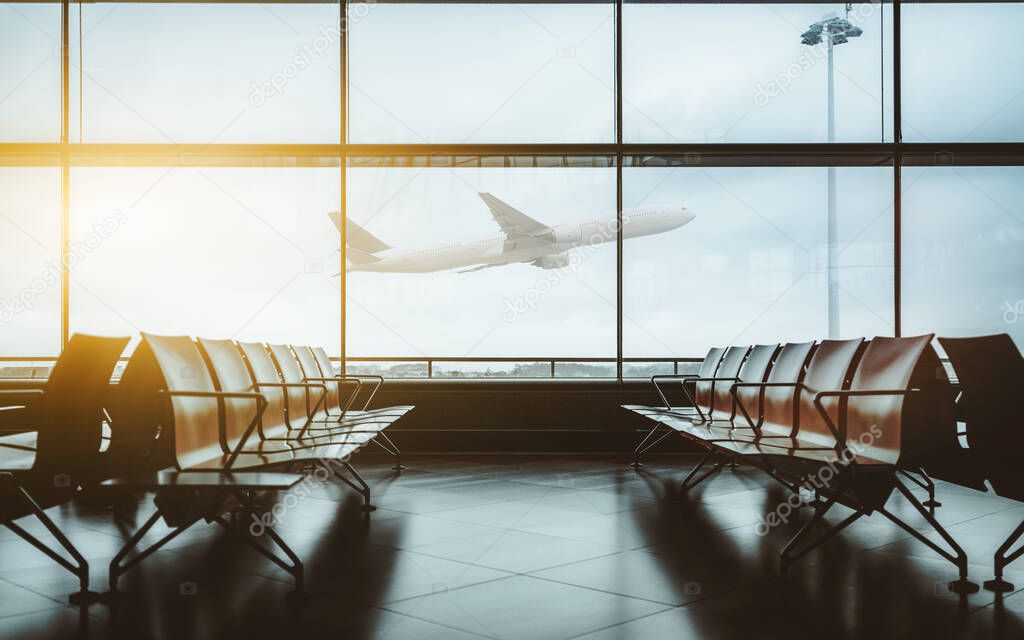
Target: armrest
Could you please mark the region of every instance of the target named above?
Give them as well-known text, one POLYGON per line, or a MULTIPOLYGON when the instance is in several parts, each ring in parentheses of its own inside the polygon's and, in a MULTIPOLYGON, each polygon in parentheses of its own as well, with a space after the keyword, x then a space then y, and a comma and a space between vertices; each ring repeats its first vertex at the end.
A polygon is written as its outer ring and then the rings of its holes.
POLYGON ((704 381, 735 381, 739 378, 731 378, 703 377, 693 374, 662 374, 653 376, 651 380, 661 400, 669 411, 672 407, 666 396, 658 383, 659 380, 673 379, 677 380, 681 380, 684 393, 700 417, 702 421, 707 418, 697 405, 695 400, 687 387, 687 383, 694 383, 704 381))
POLYGON ((360 387, 363 379, 375 380, 375 385, 363 405, 362 410, 365 411, 369 406, 377 391, 383 386, 385 379, 383 376, 371 374, 348 374, 340 376, 338 378, 356 380, 360 387))
POLYGON ((261 393, 247 392, 195 391, 174 391, 162 389, 158 392, 168 399, 168 403, 174 397, 205 397, 223 399, 254 399, 257 404, 257 411, 255 416, 248 426, 234 449, 230 452, 229 457, 225 465, 226 470, 231 468, 252 433, 261 420, 268 404, 266 398, 261 393))
MULTIPOLYGON (((814 404, 816 408, 836 440, 836 450, 839 454, 846 448, 845 427, 845 420, 842 421, 841 427, 837 427, 823 405, 822 399, 830 397, 849 397, 906 395, 920 390, 915 388, 906 389, 886 389, 864 390, 832 390, 815 392, 814 404)), ((855 461, 851 459, 851 464, 855 461)))

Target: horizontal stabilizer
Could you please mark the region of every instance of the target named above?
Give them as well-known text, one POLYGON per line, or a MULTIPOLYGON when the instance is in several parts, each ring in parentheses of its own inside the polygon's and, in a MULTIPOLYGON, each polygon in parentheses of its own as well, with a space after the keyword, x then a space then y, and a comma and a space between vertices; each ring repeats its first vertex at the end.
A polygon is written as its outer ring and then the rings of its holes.
POLYGON ((370 264, 380 262, 381 258, 370 253, 351 246, 346 247, 346 259, 353 264, 370 264))
MULTIPOLYGON (((347 242, 348 246, 371 254, 393 248, 348 218, 346 222, 347 242)), ((340 213, 335 211, 328 214, 331 220, 339 231, 341 231, 340 213)))

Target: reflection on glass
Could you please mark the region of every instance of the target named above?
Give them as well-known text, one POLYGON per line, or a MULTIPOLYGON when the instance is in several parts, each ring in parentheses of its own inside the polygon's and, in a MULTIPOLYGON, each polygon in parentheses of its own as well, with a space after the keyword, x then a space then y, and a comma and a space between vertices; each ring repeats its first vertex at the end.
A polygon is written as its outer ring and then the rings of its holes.
POLYGON ((554 366, 554 376, 562 378, 614 378, 616 374, 616 367, 614 362, 605 363, 585 362, 556 362, 554 366))
POLYGON ((350 141, 363 143, 490 142, 610 142, 613 137, 613 4, 438 4, 364 3, 350 5, 350 141))
POLYGON ((1024 65, 1024 49, 1020 45, 1021 34, 1024 29, 1024 12, 1020 3, 962 4, 908 3, 902 8, 902 87, 903 138, 908 142, 939 142, 1024 141, 1024 75, 1018 72, 1024 65))
POLYGON ((550 378, 550 364, 545 362, 456 362, 447 361, 434 363, 432 377, 437 378, 550 378))
POLYGON ((655 375, 670 375, 674 373, 675 367, 674 363, 670 362, 652 362, 648 363, 636 362, 623 364, 623 378, 649 378, 655 375))
POLYGON ((55 168, 0 167, 0 257, 3 275, 0 279, 0 354, 7 356, 43 356, 56 355, 60 349, 61 264, 60 259, 60 170, 55 168))
POLYGON ((398 168, 349 168, 349 215, 347 312, 348 354, 355 357, 528 357, 554 354, 560 357, 607 357, 615 354, 615 229, 602 223, 613 220, 614 172, 608 169, 460 168, 398 168), (599 242, 579 246, 592 237, 599 242))
MULTIPOLYGON (((624 170, 624 204, 683 202, 696 218, 679 232, 640 239, 624 247, 624 352, 627 357, 695 356, 705 353, 710 346, 821 339, 828 337, 827 168, 628 168, 624 170)), ((833 277, 837 287, 838 336, 893 335, 893 272, 892 171, 888 168, 842 168, 837 170, 837 239, 833 277)))
POLYGON ((623 15, 624 135, 629 142, 859 142, 891 140, 891 8, 880 4, 641 4, 626 4, 623 15), (848 22, 847 37, 830 42, 801 37, 815 24, 834 19, 848 22), (829 136, 829 69, 833 72, 835 132, 829 136))
POLYGON ((5 3, 0 6, 0 81, 0 142, 56 142, 60 134, 60 3, 5 3))
POLYGON ((905 169, 903 175, 903 329, 906 334, 933 332, 948 336, 966 336, 1007 332, 1024 348, 1024 213, 1020 203, 1024 201, 1024 167, 931 167, 905 169))
POLYGON ((345 372, 349 374, 378 375, 388 378, 428 378, 428 362, 397 362, 387 361, 383 362, 353 361, 349 360, 345 372))
POLYGON ((72 276, 71 317, 73 330, 136 337, 140 331, 325 347, 329 353, 339 353, 340 300, 337 257, 338 239, 328 213, 339 206, 338 169, 218 168, 76 168, 72 173, 72 238, 95 237, 72 276))
POLYGON ((73 6, 75 23, 81 6, 84 40, 80 57, 77 29, 71 39, 72 139, 88 142, 214 143, 337 143, 340 135, 340 48, 339 9, 337 3, 251 4, 116 3, 73 6), (84 122, 79 122, 77 106, 81 98, 84 122))

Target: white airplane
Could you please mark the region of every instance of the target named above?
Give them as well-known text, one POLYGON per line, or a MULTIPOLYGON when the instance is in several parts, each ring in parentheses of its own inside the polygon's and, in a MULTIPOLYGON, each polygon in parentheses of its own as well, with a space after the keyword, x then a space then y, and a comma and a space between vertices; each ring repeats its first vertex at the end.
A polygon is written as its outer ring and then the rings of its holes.
MULTIPOLYGON (((406 273, 424 273, 458 269, 463 273, 515 263, 528 263, 543 269, 557 269, 569 265, 569 251, 579 247, 615 242, 615 216, 578 223, 548 226, 530 217, 488 193, 479 193, 503 232, 502 236, 419 249, 403 249, 393 248, 350 220, 347 221, 347 271, 406 273)), ((628 238, 659 234, 683 226, 696 218, 686 207, 657 205, 640 207, 622 211, 623 237, 628 238)), ((329 216, 337 228, 341 229, 340 212, 330 212, 329 216)))

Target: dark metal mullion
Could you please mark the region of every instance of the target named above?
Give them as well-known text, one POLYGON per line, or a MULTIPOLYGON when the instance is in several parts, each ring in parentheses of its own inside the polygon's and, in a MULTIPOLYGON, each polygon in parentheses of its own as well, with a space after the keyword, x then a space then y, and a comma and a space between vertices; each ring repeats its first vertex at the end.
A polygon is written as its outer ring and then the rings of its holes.
POLYGON ((898 145, 902 145, 902 123, 901 100, 902 95, 901 54, 901 0, 893 0, 893 91, 894 133, 893 142, 897 145, 893 160, 893 202, 894 276, 893 280, 894 328, 894 335, 899 338, 902 334, 902 190, 901 186, 902 176, 903 155, 898 145))
POLYGON ((343 376, 347 370, 347 297, 347 179, 348 157, 345 151, 348 140, 348 94, 347 90, 348 68, 348 0, 338 0, 339 10, 340 42, 340 138, 339 163, 340 167, 339 242, 339 254, 340 268, 339 272, 340 310, 340 372, 343 376))
POLYGON ((623 167, 624 161, 623 146, 623 115, 622 48, 623 0, 615 0, 615 35, 614 39, 615 57, 615 92, 615 105, 614 109, 615 121, 616 161, 615 166, 616 184, 615 188, 616 202, 616 371, 616 378, 620 383, 623 379, 623 244, 622 212, 623 204, 623 167))
POLYGON ((70 187, 69 118, 69 47, 70 0, 62 0, 61 7, 61 117, 60 132, 61 184, 60 200, 61 204, 60 247, 61 296, 60 307, 60 347, 61 353, 69 340, 70 328, 69 302, 70 294, 69 250, 70 244, 70 187))

